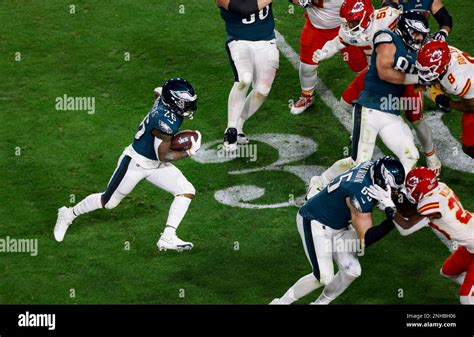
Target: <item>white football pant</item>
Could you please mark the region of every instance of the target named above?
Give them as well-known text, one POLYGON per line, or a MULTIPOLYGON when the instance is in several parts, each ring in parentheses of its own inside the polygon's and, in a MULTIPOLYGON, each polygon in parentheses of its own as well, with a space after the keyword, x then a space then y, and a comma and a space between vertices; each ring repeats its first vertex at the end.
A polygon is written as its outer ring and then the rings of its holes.
POLYGON ((226 48, 234 75, 235 82, 228 99, 228 127, 241 129, 244 122, 254 114, 263 103, 270 91, 279 65, 279 53, 275 39, 268 41, 255 41, 235 40, 228 42, 226 48), (253 89, 247 98, 248 90, 251 84, 253 89))

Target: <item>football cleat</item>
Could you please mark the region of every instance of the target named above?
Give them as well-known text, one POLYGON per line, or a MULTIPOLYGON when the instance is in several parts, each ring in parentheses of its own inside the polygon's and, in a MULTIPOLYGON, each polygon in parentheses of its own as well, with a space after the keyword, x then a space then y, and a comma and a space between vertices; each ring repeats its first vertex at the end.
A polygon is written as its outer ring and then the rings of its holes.
POLYGON ((186 242, 177 237, 176 233, 172 235, 162 234, 160 238, 157 243, 157 248, 158 246, 159 251, 174 250, 181 252, 186 250, 190 250, 193 248, 193 244, 190 242, 186 242))
POLYGON ((226 152, 233 152, 237 150, 237 142, 238 138, 237 133, 237 129, 235 128, 229 128, 225 130, 224 139, 224 147, 226 152))
POLYGON ((72 209, 64 206, 58 209, 58 215, 56 223, 54 230, 54 236, 56 241, 61 242, 63 241, 65 235, 68 228, 72 223, 75 218, 72 209))
POLYGON ((249 143, 249 139, 247 138, 245 134, 241 133, 240 132, 237 136, 237 144, 242 145, 248 144, 249 143))
POLYGON ((310 181, 310 186, 307 192, 305 199, 306 200, 310 199, 312 197, 317 194, 324 188, 323 185, 322 180, 320 176, 313 176, 310 181))
POLYGON ((431 156, 427 156, 426 159, 427 167, 433 171, 434 173, 435 171, 436 176, 439 176, 440 174, 442 164, 441 163, 439 159, 436 155, 437 154, 432 154, 431 156))
POLYGON ((314 97, 311 95, 302 94, 302 95, 298 100, 291 105, 290 112, 291 114, 296 115, 300 114, 306 110, 309 107, 314 104, 314 97))
POLYGON ((269 304, 270 305, 283 305, 285 304, 281 302, 280 299, 281 298, 276 298, 272 300, 269 304))

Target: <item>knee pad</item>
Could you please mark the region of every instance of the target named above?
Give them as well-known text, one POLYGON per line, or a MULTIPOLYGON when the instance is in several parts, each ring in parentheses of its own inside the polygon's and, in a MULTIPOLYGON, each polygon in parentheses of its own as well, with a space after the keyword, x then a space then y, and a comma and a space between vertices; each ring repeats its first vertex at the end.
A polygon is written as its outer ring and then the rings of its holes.
POLYGON ((356 263, 352 262, 351 263, 345 266, 344 267, 344 272, 347 276, 352 278, 354 279, 358 278, 361 274, 361 268, 360 263, 356 263))
POLYGON ((251 83, 252 85, 253 78, 253 74, 249 72, 244 72, 241 78, 240 83, 241 87, 245 88, 246 87, 250 86, 251 83))
POLYGON ((263 100, 265 100, 271 90, 271 83, 258 83, 255 87, 255 89, 259 95, 261 95, 263 100))
POLYGON ((183 179, 185 180, 178 182, 180 192, 175 195, 190 194, 195 195, 196 193, 196 191, 193 185, 187 179, 183 179))
POLYGON ((322 284, 326 285, 330 283, 334 277, 334 274, 329 274, 329 273, 327 274, 321 274, 320 276, 320 280, 319 280, 322 284))

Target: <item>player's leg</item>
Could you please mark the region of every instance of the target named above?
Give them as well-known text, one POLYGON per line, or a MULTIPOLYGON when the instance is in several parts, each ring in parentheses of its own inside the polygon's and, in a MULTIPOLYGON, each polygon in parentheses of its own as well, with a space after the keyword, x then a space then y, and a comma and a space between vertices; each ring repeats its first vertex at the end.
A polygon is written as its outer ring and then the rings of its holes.
POLYGON ((354 101, 358 98, 360 93, 363 89, 364 88, 365 74, 367 73, 367 69, 365 69, 357 75, 354 79, 345 90, 342 95, 341 98, 341 102, 348 106, 352 107, 354 101))
POLYGON ((254 69, 253 88, 247 97, 245 103, 241 116, 238 122, 237 129, 240 142, 244 143, 248 142, 243 131, 244 123, 259 109, 266 99, 269 94, 279 66, 279 53, 275 39, 271 41, 260 41, 254 44, 253 53, 254 51, 254 69))
POLYGON ((224 137, 224 146, 227 151, 235 151, 237 147, 237 126, 245 104, 246 97, 249 87, 253 80, 253 61, 250 43, 251 42, 242 40, 236 41, 227 42, 226 49, 234 76, 234 84, 230 92, 228 99, 228 122, 224 137))
POLYGON ((301 90, 301 95, 297 101, 292 103, 290 109, 290 113, 295 114, 299 114, 305 111, 309 107, 314 104, 314 99, 313 95, 317 79, 317 69, 318 65, 312 60, 315 51, 322 48, 326 42, 338 35, 338 29, 326 30, 318 29, 313 26, 307 17, 306 21, 301 33, 300 42, 300 58, 299 75, 301 90))
POLYGON ((361 163, 372 159, 377 136, 380 130, 386 123, 385 117, 386 114, 380 111, 372 109, 368 109, 358 104, 355 104, 353 112, 353 121, 352 144, 352 158, 355 162, 355 166, 361 163))
POLYGON ((395 154, 403 165, 405 170, 406 175, 416 164, 419 158, 419 154, 414 141, 413 135, 410 129, 400 116, 390 115, 392 114, 387 114, 386 118, 392 120, 387 125, 380 130, 380 137, 385 145, 395 154))
MULTIPOLYGON (((291 287, 288 290, 282 297, 274 299, 270 304, 291 304, 295 302, 322 286, 322 285, 316 277, 314 271, 315 269, 312 260, 317 266, 317 259, 315 259, 314 255, 312 250, 308 250, 307 242, 305 238, 305 231, 303 223, 303 219, 299 213, 297 213, 296 222, 298 231, 302 239, 305 254, 313 267, 313 272, 306 275, 302 277, 291 287)), ((316 269, 319 270, 319 265, 316 269)))
POLYGON ((364 70, 368 65, 367 61, 367 57, 362 48, 355 46, 348 46, 343 49, 339 52, 343 55, 343 59, 348 65, 352 71, 358 73, 364 70))
MULTIPOLYGON (((326 285, 318 299, 311 304, 328 304, 338 297, 340 295, 349 287, 351 283, 361 275, 361 267, 357 255, 357 251, 335 251, 334 256, 339 269, 338 271, 330 283, 326 285)), ((354 230, 351 228, 341 233, 341 236, 335 238, 335 245, 342 247, 350 247, 357 250, 358 244, 358 237, 354 230), (348 241, 348 243, 338 244, 339 240, 348 241)))
POLYGON ((463 113, 462 120, 462 135, 463 151, 472 158, 474 158, 474 113, 463 113))
POLYGON ((445 261, 440 271, 441 275, 461 285, 459 290, 460 300, 462 304, 474 304, 474 254, 469 252, 465 247, 459 246, 445 261))
POLYGON ((308 191, 306 195, 306 199, 309 199, 318 193, 323 189, 336 177, 351 168, 355 166, 355 162, 351 157, 347 157, 337 161, 320 175, 318 176, 313 176, 310 181, 308 191))
POLYGON ((164 231, 156 244, 160 250, 172 249, 180 251, 184 250, 188 250, 194 247, 192 243, 183 241, 176 235, 176 231, 181 223, 186 214, 192 199, 196 192, 194 187, 186 178, 179 169, 170 163, 165 163, 148 175, 146 179, 154 185, 174 195, 174 199, 170 207, 169 212, 164 231))
POLYGON ((70 225, 78 216, 94 211, 100 208, 104 208, 111 209, 116 207, 125 196, 131 192, 138 182, 144 178, 144 171, 127 155, 122 155, 119 159, 117 167, 112 176, 104 193, 96 193, 90 195, 71 208, 63 207, 58 210, 58 217, 54 231, 54 235, 57 241, 61 242, 63 240, 67 230, 70 225))
POLYGON ((471 257, 471 255, 466 248, 461 246, 456 249, 445 261, 439 273, 444 277, 448 278, 454 282, 460 284, 464 282, 465 275, 468 268, 471 257))
POLYGON ((468 305, 474 305, 474 254, 470 252, 470 259, 467 271, 463 282, 459 290, 460 300, 461 304, 468 305))
POLYGON ((423 90, 416 90, 414 85, 408 85, 405 90, 403 97, 406 99, 405 114, 406 118, 413 126, 422 147, 427 163, 428 168, 432 169, 438 176, 440 173, 441 163, 436 154, 436 153, 433 141, 432 131, 423 116, 424 106, 423 98, 424 94, 423 90))
POLYGON ((332 181, 333 179, 347 170, 364 161, 371 160, 375 146, 375 143, 378 131, 378 127, 374 110, 363 108, 360 104, 355 104, 353 111, 352 151, 352 156, 336 161, 331 167, 326 170, 319 176, 315 176, 311 178, 309 189, 306 196, 308 199, 315 195, 332 181))

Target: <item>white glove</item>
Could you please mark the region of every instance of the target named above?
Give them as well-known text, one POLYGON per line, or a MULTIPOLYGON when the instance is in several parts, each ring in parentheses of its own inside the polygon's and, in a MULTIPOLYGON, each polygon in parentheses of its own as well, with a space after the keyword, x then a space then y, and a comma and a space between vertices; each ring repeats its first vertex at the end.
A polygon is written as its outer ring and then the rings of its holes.
POLYGON ((388 207, 393 208, 395 208, 395 204, 393 202, 391 198, 391 190, 390 186, 387 185, 387 190, 385 190, 381 187, 378 185, 372 185, 367 189, 368 191, 368 195, 372 198, 378 201, 384 209, 388 207))
POLYGON ((317 63, 317 64, 324 60, 326 60, 328 57, 328 51, 324 49, 319 49, 315 51, 313 55, 313 62, 317 63))
POLYGON ((445 42, 447 40, 448 34, 447 30, 443 29, 441 29, 441 30, 432 34, 431 37, 432 39, 445 42))
POLYGON ((196 130, 197 135, 198 133, 198 138, 196 141, 193 136, 192 138, 191 136, 191 142, 192 144, 190 149, 186 150, 187 153, 189 157, 193 155, 200 149, 201 145, 201 139, 202 137, 200 132, 196 130))
POLYGON ((301 7, 305 8, 311 5, 311 0, 299 0, 298 3, 301 7))

